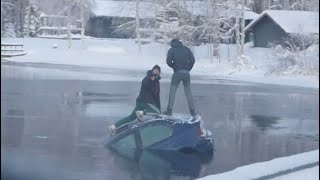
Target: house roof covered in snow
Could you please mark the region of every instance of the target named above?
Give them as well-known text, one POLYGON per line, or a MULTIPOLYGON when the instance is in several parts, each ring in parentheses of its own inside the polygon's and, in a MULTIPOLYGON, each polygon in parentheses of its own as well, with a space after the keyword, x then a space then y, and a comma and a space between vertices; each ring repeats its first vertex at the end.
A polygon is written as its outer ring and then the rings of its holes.
POLYGON ((262 13, 261 13, 259 17, 254 20, 249 24, 246 26, 245 31, 250 29, 256 25, 263 17, 268 16, 287 33, 306 33, 304 34, 313 33, 319 33, 319 14, 315 12, 305 11, 298 11, 278 10, 267 10, 262 13))
MULTIPOLYGON (((135 18, 136 12, 136 2, 134 1, 108 1, 96 0, 96 4, 95 8, 93 12, 95 16, 120 17, 130 17, 135 18)), ((199 1, 185 1, 186 4, 185 4, 188 11, 195 15, 205 15, 208 11, 208 7, 207 2, 199 1)), ((161 8, 154 6, 154 2, 140 2, 139 6, 140 8, 140 18, 154 18, 156 17, 156 13, 161 8)), ((244 15, 245 19, 254 19, 258 17, 259 15, 251 11, 250 10, 249 8, 245 7, 245 11, 244 15)), ((231 11, 231 16, 234 16, 234 11, 231 11)))
POLYGON ((244 19, 253 20, 259 17, 259 14, 256 13, 250 10, 245 10, 244 15, 244 19))

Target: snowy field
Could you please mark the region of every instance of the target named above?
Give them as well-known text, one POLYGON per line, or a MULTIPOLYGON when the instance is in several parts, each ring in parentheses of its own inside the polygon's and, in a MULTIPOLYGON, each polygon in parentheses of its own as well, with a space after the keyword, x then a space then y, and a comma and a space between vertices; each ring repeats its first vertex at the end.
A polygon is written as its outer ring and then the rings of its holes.
MULTIPOLYGON (((6 38, 2 42, 11 43, 23 43, 28 55, 10 58, 6 58, 7 61, 44 63, 82 66, 90 67, 109 68, 124 70, 146 71, 156 64, 160 65, 162 69, 162 73, 168 74, 172 74, 172 70, 166 64, 166 54, 169 47, 158 43, 153 43, 142 46, 142 51, 139 55, 137 44, 132 40, 87 38, 82 46, 80 40, 73 40, 71 49, 67 48, 68 42, 65 40, 49 39, 31 38, 6 38)), ((279 63, 276 57, 276 53, 274 49, 266 48, 252 48, 250 44, 246 44, 245 49, 245 55, 252 61, 249 65, 234 66, 236 49, 235 45, 221 45, 219 49, 221 55, 219 59, 209 59, 209 47, 205 45, 193 48, 196 62, 191 73, 193 75, 200 75, 209 78, 215 78, 272 84, 286 85, 315 88, 319 88, 319 75, 306 75, 288 72, 284 72, 280 75, 272 74, 268 72, 279 63)), ((308 58, 312 59, 319 58, 314 47, 308 50, 308 58)), ((115 78, 118 79, 129 77, 124 75, 110 75, 106 80, 115 78)), ((58 70, 47 73, 57 73, 57 77, 61 78, 69 78, 64 74, 62 77, 58 70)), ((86 71, 84 75, 74 76, 71 78, 80 79, 87 79, 86 71)), ((130 77, 128 79, 140 81, 143 77, 134 78, 130 77)), ((96 77, 101 80, 100 74, 96 74, 96 77)), ((35 71, 35 68, 30 68, 29 71, 35 71)), ((163 81, 167 81, 170 76, 163 81)))
POLYGON ((214 179, 225 180, 234 179, 234 177, 237 177, 237 180, 262 179, 282 180, 286 179, 287 180, 299 180, 303 179, 310 180, 314 180, 319 179, 319 150, 315 150, 308 152, 294 155, 286 157, 278 158, 269 161, 252 164, 245 166, 240 167, 228 172, 223 173, 219 174, 211 175, 198 179, 201 180, 216 180, 214 179), (287 173, 288 170, 292 170, 292 172, 287 173), (307 166, 309 168, 303 168, 307 166), (279 174, 284 173, 281 175, 279 174))

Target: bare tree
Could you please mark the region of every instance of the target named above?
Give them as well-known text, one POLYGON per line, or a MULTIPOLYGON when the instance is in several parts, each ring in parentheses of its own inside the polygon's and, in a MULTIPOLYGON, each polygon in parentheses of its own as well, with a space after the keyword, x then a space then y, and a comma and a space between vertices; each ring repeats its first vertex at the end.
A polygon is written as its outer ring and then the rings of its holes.
POLYGON ((140 21, 139 10, 139 6, 140 0, 136 0, 136 33, 138 44, 138 52, 141 53, 141 44, 140 29, 140 21))
POLYGON ((244 30, 245 26, 244 11, 245 13, 244 4, 244 0, 240 0, 241 6, 240 15, 241 23, 240 32, 241 36, 240 51, 241 55, 245 54, 244 53, 244 46, 245 38, 245 34, 244 30))
POLYGON ((71 8, 72 0, 68 0, 69 2, 69 4, 67 6, 67 36, 68 44, 68 48, 71 48, 72 44, 72 40, 71 29, 71 8))
POLYGON ((288 0, 284 0, 284 10, 289 10, 290 8, 290 1, 288 0))
POLYGON ((239 24, 240 24, 240 15, 238 6, 239 2, 239 0, 236 0, 237 4, 236 2, 237 6, 236 11, 236 36, 237 52, 237 57, 240 57, 241 56, 240 41, 241 41, 239 24))
MULTIPOLYGON (((27 27, 28 27, 26 31, 27 36, 29 36, 30 32, 29 33, 30 29, 29 27, 30 25, 30 16, 26 15, 26 19, 25 17, 26 22, 25 22, 27 27)), ((28 7, 30 5, 28 2, 28 7)))
POLYGON ((80 0, 80 6, 79 4, 80 8, 80 13, 81 29, 81 43, 83 49, 84 47, 84 41, 85 27, 84 12, 83 7, 84 9, 84 0, 80 0))
POLYGON ((305 6, 305 0, 301 0, 301 11, 303 11, 305 6))

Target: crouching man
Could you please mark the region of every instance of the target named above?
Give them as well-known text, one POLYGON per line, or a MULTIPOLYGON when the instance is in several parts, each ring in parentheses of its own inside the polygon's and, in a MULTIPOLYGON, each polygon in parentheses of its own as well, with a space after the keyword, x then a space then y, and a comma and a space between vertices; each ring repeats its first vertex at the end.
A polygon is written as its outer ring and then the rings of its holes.
POLYGON ((128 116, 122 119, 121 119, 114 124, 108 127, 109 131, 113 134, 115 134, 118 128, 119 129, 125 126, 129 123, 137 119, 140 121, 142 120, 142 116, 146 114, 160 114, 161 112, 160 97, 160 84, 159 80, 162 78, 160 76, 161 70, 160 66, 156 65, 152 68, 152 70, 147 71, 147 75, 146 76, 142 81, 141 87, 139 95, 136 100, 136 105, 132 113, 128 116))

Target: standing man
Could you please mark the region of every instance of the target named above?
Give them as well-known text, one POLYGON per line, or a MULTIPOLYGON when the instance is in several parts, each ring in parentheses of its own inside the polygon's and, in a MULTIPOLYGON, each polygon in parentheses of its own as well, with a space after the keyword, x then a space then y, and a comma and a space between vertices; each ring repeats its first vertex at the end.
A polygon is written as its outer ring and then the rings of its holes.
POLYGON ((137 118, 140 122, 142 120, 142 116, 148 113, 160 114, 161 112, 160 97, 160 84, 159 80, 162 78, 160 76, 161 70, 160 66, 156 65, 152 68, 152 70, 147 71, 147 75, 146 76, 142 81, 141 87, 139 95, 136 100, 136 106, 133 111, 130 115, 120 120, 114 124, 110 126, 109 127, 109 131, 114 134, 116 133, 116 130, 124 126, 133 121, 137 118))
POLYGON ((195 59, 190 49, 182 44, 182 42, 177 39, 173 39, 171 42, 171 47, 168 52, 166 62, 169 67, 173 68, 174 72, 174 73, 171 80, 171 84, 169 96, 169 101, 166 112, 163 113, 166 115, 172 115, 172 110, 174 105, 175 97, 176 92, 180 82, 182 81, 183 82, 185 94, 188 102, 190 112, 193 117, 196 115, 195 112, 190 85, 190 72, 195 62, 195 59))

